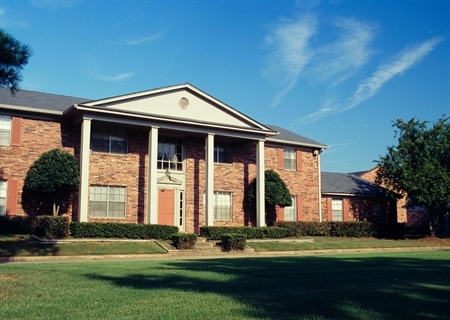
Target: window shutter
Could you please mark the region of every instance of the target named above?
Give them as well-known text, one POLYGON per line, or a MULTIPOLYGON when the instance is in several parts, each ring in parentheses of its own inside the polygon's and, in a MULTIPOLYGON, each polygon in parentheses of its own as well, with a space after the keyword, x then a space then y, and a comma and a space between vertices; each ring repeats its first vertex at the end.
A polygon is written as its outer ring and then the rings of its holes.
POLYGON ((18 192, 18 180, 16 179, 10 179, 8 181, 6 205, 6 215, 16 215, 17 213, 18 192))
POLYGON ((284 221, 285 219, 284 212, 284 208, 279 206, 277 206, 277 221, 284 221))
POLYGON ((278 164, 278 168, 279 170, 283 170, 284 168, 284 152, 283 148, 278 148, 277 151, 278 164))
POLYGON ((332 221, 332 198, 327 198, 327 219, 328 221, 332 221))
POLYGON ((301 171, 302 169, 302 152, 300 150, 296 150, 296 169, 297 171, 301 171))
POLYGON ((303 200, 302 196, 298 195, 296 196, 297 206, 297 211, 296 213, 297 217, 297 221, 302 221, 304 220, 303 213, 303 200))
POLYGON ((349 221, 349 216, 348 218, 349 212, 349 200, 344 198, 343 201, 343 221, 349 221))
POLYGON ((11 140, 10 145, 12 146, 16 146, 16 147, 21 145, 22 124, 22 118, 16 117, 12 117, 11 130, 11 140))

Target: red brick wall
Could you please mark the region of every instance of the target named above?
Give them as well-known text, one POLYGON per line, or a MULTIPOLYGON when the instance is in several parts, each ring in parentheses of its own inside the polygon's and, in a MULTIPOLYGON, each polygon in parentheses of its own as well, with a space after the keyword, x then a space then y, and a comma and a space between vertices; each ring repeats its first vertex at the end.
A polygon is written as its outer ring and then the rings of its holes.
POLYGON ((302 150, 301 155, 302 164, 301 166, 301 170, 289 171, 283 169, 279 169, 278 148, 274 146, 265 146, 265 169, 267 170, 271 169, 279 174, 286 184, 291 194, 302 198, 303 204, 303 221, 319 221, 319 208, 318 163, 317 156, 314 156, 312 150, 302 150))
MULTIPOLYGON (((22 190, 25 177, 30 167, 43 153, 55 148, 62 148, 74 155, 76 142, 73 137, 79 137, 79 128, 73 128, 66 124, 62 124, 56 121, 42 120, 38 120, 23 118, 21 123, 22 127, 22 131, 20 137, 20 145, 16 146, 6 146, 0 145, 1 162, 0 165, 0 178, 5 180, 12 179, 16 179, 18 184, 17 187, 17 215, 27 215, 22 205, 22 190)), ((71 206, 67 205, 66 207, 61 208, 63 213, 71 214, 72 210, 71 206)))
MULTIPOLYGON (((408 223, 407 213, 406 206, 406 195, 403 195, 402 199, 397 200, 397 222, 402 223, 406 222, 407 225, 408 223)), ((378 168, 376 167, 360 175, 361 178, 371 182, 375 183, 378 168)), ((381 186, 385 187, 384 185, 381 186)))

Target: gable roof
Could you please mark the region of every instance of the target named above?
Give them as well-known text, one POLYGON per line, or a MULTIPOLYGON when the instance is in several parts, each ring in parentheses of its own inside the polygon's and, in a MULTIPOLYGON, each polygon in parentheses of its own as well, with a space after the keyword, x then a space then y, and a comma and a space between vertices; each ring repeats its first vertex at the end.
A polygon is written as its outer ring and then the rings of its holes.
POLYGON ((62 114, 67 109, 71 107, 72 105, 89 101, 89 99, 53 94, 24 90, 20 90, 13 95, 11 93, 10 88, 0 88, 0 107, 7 107, 20 110, 24 110, 40 112, 51 111, 62 114))
POLYGON ((296 144, 304 146, 313 147, 325 149, 329 147, 326 145, 290 131, 275 125, 265 125, 274 131, 278 132, 278 135, 273 136, 267 138, 267 141, 279 142, 281 143, 296 144))
POLYGON ((378 185, 358 177, 357 175, 351 174, 343 173, 321 172, 321 182, 322 194, 326 195, 357 196, 381 196, 394 195, 396 194, 378 185))

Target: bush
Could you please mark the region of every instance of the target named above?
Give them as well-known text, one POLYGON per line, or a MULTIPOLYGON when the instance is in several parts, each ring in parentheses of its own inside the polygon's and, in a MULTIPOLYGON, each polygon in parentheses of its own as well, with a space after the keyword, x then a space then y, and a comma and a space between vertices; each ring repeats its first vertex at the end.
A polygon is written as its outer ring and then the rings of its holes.
POLYGON ((245 249, 246 243, 246 239, 245 235, 241 234, 223 234, 221 238, 221 247, 222 251, 224 251, 228 252, 232 250, 237 251, 241 251, 245 249))
POLYGON ((246 236, 246 239, 253 239, 274 238, 278 239, 281 238, 286 237, 286 231, 276 227, 253 227, 249 226, 237 227, 210 226, 209 226, 200 227, 200 236, 207 238, 209 240, 220 240, 223 235, 232 233, 233 234, 242 234, 246 236))
POLYGON ((373 223, 365 221, 356 221, 352 222, 328 222, 330 229, 330 236, 337 237, 369 237, 373 236, 375 231, 373 223))
POLYGON ((177 248, 177 249, 182 250, 192 249, 195 245, 198 238, 198 235, 194 233, 178 233, 172 236, 173 245, 177 248))
POLYGON ((37 216, 36 219, 36 225, 33 233, 41 237, 48 238, 66 238, 69 234, 69 221, 67 217, 43 216, 37 216))
POLYGON ((94 222, 90 223, 84 222, 72 222, 70 225, 70 232, 73 237, 78 238, 119 238, 142 239, 155 239, 170 240, 178 231, 178 227, 174 226, 161 225, 153 224, 154 225, 146 224, 124 223, 100 223, 94 222))

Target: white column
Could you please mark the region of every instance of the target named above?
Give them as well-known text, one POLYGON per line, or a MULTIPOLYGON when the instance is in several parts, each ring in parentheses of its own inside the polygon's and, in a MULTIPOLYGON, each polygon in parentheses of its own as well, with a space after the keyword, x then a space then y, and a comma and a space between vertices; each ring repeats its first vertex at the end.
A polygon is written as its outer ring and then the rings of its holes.
POLYGON ((214 226, 214 215, 213 211, 214 197, 214 135, 209 133, 205 141, 206 163, 206 180, 205 203, 205 222, 206 226, 214 226))
POLYGON ((157 177, 157 163, 158 141, 158 131, 159 127, 152 127, 149 132, 148 151, 148 164, 147 187, 147 219, 148 223, 153 224, 158 224, 158 200, 157 177))
POLYGON ((89 189, 89 178, 90 156, 90 146, 91 124, 91 119, 83 119, 81 126, 81 134, 80 157, 80 176, 79 199, 79 203, 78 222, 87 222, 88 216, 89 189))
POLYGON ((256 151, 256 167, 257 165, 256 182, 256 225, 260 227, 266 225, 265 218, 265 171, 264 146, 264 142, 265 141, 261 140, 257 142, 256 151))

